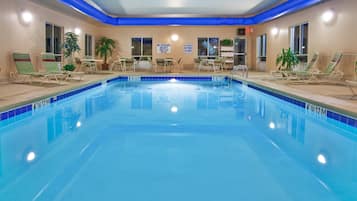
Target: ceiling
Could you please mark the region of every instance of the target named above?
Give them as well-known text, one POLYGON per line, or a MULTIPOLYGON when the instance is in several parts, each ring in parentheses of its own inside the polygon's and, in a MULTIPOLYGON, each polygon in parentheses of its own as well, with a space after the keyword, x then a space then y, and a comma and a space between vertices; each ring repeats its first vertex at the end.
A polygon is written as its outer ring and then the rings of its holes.
POLYGON ((198 17, 215 16, 245 16, 254 14, 272 7, 273 6, 283 2, 282 0, 154 0, 150 1, 146 0, 84 0, 88 3, 109 15, 117 17, 138 17, 142 16, 147 17, 183 17, 194 16, 198 17))
POLYGON ((119 26, 141 26, 196 25, 202 26, 209 25, 253 25, 263 23, 280 17, 309 7, 328 0, 150 0, 57 0, 31 0, 31 1, 55 10, 87 21, 92 23, 119 26))
POLYGON ((73 9, 64 4, 63 4, 56 0, 30 0, 30 1, 40 5, 48 8, 65 14, 73 17, 78 18, 87 22, 98 25, 101 25, 101 23, 85 14, 84 14, 73 9))

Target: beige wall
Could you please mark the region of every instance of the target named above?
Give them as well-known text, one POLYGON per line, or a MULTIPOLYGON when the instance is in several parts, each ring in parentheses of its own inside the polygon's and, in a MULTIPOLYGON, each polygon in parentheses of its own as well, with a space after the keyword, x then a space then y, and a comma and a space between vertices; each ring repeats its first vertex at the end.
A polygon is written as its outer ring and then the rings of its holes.
POLYGON ((75 27, 79 27, 82 31, 80 38, 80 46, 84 53, 84 35, 86 32, 97 36, 97 31, 96 27, 83 21, 74 18, 43 7, 26 0, 1 0, 0 13, 0 21, 1 33, 0 42, 1 46, 0 51, 0 66, 2 70, 0 73, 0 77, 3 78, 7 76, 14 66, 13 62, 11 59, 11 53, 15 51, 22 52, 27 52, 31 54, 33 63, 37 68, 41 68, 39 62, 39 56, 41 52, 44 52, 45 48, 45 23, 48 22, 64 27, 65 31, 72 31, 75 27), (27 25, 23 24, 19 17, 24 8, 33 14, 33 22, 27 25))
MULTIPOLYGON (((225 38, 233 39, 236 37, 237 29, 240 27, 234 26, 220 26, 222 27, 204 26, 151 26, 147 27, 107 27, 100 30, 101 35, 104 35, 108 37, 112 38, 118 42, 118 48, 116 53, 114 57, 122 56, 125 57, 131 57, 131 37, 153 37, 153 59, 157 58, 170 57, 178 59, 179 58, 183 58, 183 63, 185 67, 193 67, 193 60, 197 55, 197 37, 217 37, 220 39, 227 39, 225 38), (161 43, 170 44, 172 51, 170 54, 156 54, 156 45, 161 43), (183 51, 184 44, 193 44, 193 50, 192 54, 184 54, 184 49, 183 51), (178 41, 171 41, 171 34, 176 34, 180 37, 178 41)), ((250 43, 247 44, 250 46, 250 43)))
MULTIPOLYGON (((276 55, 280 52, 282 48, 289 48, 289 35, 288 28, 293 25, 299 24, 305 22, 309 22, 309 43, 308 45, 310 57, 314 52, 318 52, 321 56, 318 63, 317 67, 323 69, 328 61, 334 53, 338 51, 348 53, 357 53, 357 28, 356 24, 357 14, 356 10, 357 6, 357 0, 331 0, 326 2, 294 14, 289 15, 267 23, 260 25, 254 27, 254 31, 252 35, 252 43, 253 49, 251 49, 251 63, 255 64, 256 54, 256 49, 255 38, 263 33, 267 33, 268 37, 267 50, 267 61, 268 71, 275 69, 275 61, 276 55), (321 19, 322 13, 329 9, 335 10, 336 18, 332 23, 328 24, 323 23, 321 19), (271 31, 272 27, 278 27, 280 31, 279 35, 275 37, 272 36, 271 31)), ((347 78, 351 77, 353 70, 353 61, 356 60, 356 56, 343 56, 341 63, 338 67, 345 72, 347 78)), ((255 65, 251 67, 256 67, 255 65)))
MULTIPOLYGON (((39 67, 38 56, 44 49, 45 22, 50 22, 65 27, 65 31, 70 31, 77 27, 81 28, 80 44, 83 54, 84 50, 84 34, 89 33, 95 36, 106 36, 112 38, 118 42, 118 47, 114 57, 123 56, 131 56, 131 38, 137 36, 147 36, 153 38, 153 55, 154 59, 160 57, 169 57, 178 58, 182 57, 185 66, 192 66, 193 58, 197 57, 197 37, 204 37, 235 38, 236 34, 237 26, 184 26, 176 27, 172 26, 130 27, 119 27, 101 26, 93 25, 78 19, 57 12, 43 7, 26 0, 1 0, 0 15, 0 26, 3 30, 0 39, 0 67, 4 69, 0 73, 0 77, 6 76, 13 66, 10 55, 13 51, 29 52, 33 57, 34 64, 39 67), (172 53, 168 55, 158 55, 155 48, 157 43, 169 43, 172 47, 172 53), (34 20, 31 24, 27 25, 22 24, 19 15, 23 9, 29 10, 34 16, 34 20), (183 54, 183 44, 193 44, 193 54, 183 54), (175 42, 170 39, 171 34, 179 34, 179 40, 175 42)), ((355 10, 357 4, 357 0, 331 0, 324 3, 291 15, 285 16, 276 20, 261 25, 253 26, 253 32, 248 37, 248 64, 252 69, 256 68, 256 57, 255 40, 256 36, 266 33, 268 34, 267 55, 267 71, 275 69, 275 59, 280 50, 289 46, 289 36, 288 29, 291 25, 295 25, 304 22, 309 22, 309 55, 316 51, 321 55, 318 65, 322 70, 334 52, 339 51, 353 53, 357 53, 357 28, 354 21, 357 17, 355 10), (336 20, 330 24, 324 24, 321 20, 321 14, 328 9, 333 9, 337 14, 336 20), (270 32, 272 27, 278 27, 280 30, 279 36, 273 37, 270 32)), ((353 73, 353 61, 357 59, 353 56, 345 56, 339 68, 347 74, 347 77, 353 73)))

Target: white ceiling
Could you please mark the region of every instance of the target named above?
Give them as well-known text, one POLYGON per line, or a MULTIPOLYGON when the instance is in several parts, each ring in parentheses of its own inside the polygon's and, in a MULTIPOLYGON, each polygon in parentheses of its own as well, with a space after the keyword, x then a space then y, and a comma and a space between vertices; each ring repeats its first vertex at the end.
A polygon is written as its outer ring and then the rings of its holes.
POLYGON ((123 16, 131 17, 134 16, 161 16, 174 17, 197 16, 244 16, 251 15, 271 7, 283 1, 281 0, 86 0, 87 2, 103 11, 107 14, 118 17, 123 16))

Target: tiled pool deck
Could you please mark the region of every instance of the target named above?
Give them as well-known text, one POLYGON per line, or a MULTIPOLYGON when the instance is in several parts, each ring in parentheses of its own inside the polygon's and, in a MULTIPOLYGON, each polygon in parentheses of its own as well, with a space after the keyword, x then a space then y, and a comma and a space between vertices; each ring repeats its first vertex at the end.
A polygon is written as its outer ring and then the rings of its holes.
MULTIPOLYGON (((289 99, 299 105, 304 104, 296 99, 312 103, 323 107, 330 108, 335 111, 357 118, 357 100, 345 100, 336 98, 333 96, 346 95, 350 95, 351 91, 348 87, 325 85, 313 85, 293 86, 265 80, 268 75, 267 73, 259 73, 251 72, 246 80, 239 76, 233 76, 237 79, 246 82, 250 87, 258 89, 266 93, 272 93, 282 98, 288 98, 283 94, 291 96, 289 99)), ((48 87, 47 85, 36 85, 14 84, 4 83, 0 84, 0 111, 5 111, 9 109, 24 105, 53 96, 60 93, 78 88, 83 88, 84 87, 98 82, 115 78, 121 75, 154 75, 151 73, 144 73, 121 73, 90 75, 85 75, 84 80, 79 82, 75 81, 70 82, 65 85, 48 87)), ((178 76, 185 75, 211 75, 210 71, 206 73, 188 72, 179 74, 169 74, 178 76)), ((326 114, 331 118, 335 118, 336 115, 330 112, 326 114)), ((215 73, 214 75, 231 75, 228 73, 215 73)), ((27 110, 25 106, 24 108, 19 108, 19 113, 27 110)), ((144 77, 144 79, 150 79, 150 77, 144 77)), ((165 74, 160 74, 159 76, 165 76, 165 74)), ((346 119, 346 123, 348 123, 349 119, 346 119)), ((337 116, 336 118, 341 118, 337 116)))

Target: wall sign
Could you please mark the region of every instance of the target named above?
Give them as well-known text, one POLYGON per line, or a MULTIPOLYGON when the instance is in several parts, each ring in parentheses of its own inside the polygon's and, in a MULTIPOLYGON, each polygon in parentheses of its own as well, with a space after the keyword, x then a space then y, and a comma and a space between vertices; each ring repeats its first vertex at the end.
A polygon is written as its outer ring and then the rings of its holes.
POLYGON ((187 54, 192 54, 193 47, 192 44, 185 44, 184 47, 184 53, 187 54))
POLYGON ((157 45, 156 49, 158 54, 166 54, 171 53, 171 45, 169 44, 157 44, 157 45))

